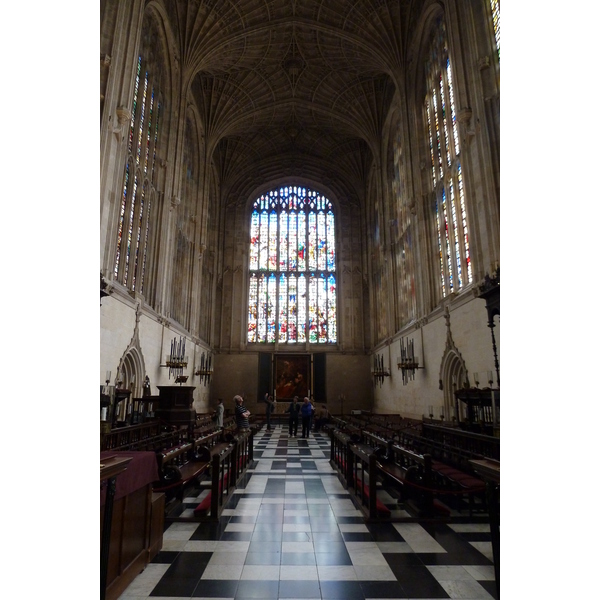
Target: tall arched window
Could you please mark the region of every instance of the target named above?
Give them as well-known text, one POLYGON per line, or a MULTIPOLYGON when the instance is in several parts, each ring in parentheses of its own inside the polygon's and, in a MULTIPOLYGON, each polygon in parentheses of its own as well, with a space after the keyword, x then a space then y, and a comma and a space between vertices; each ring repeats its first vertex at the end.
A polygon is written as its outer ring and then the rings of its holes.
POLYGON ((467 284, 472 282, 472 272, 466 211, 466 197, 460 160, 460 148, 454 100, 451 65, 444 21, 440 20, 437 24, 426 65, 427 83, 428 92, 425 99, 425 117, 428 127, 432 185, 436 196, 435 210, 440 267, 440 283, 441 293, 444 297, 453 292, 457 292, 467 284))
POLYGON ((492 18, 495 38, 498 55, 500 58, 500 0, 490 0, 490 5, 492 14, 492 18))
POLYGON ((143 292, 148 254, 148 244, 151 225, 151 191, 155 177, 155 168, 159 130, 160 104, 157 91, 140 55, 138 59, 128 143, 128 154, 125 170, 120 209, 114 270, 114 278, 133 291, 143 292))
POLYGON ((321 194, 303 187, 288 186, 266 193, 255 200, 251 216, 250 233, 248 343, 337 343, 337 301, 335 234, 335 219, 331 202, 321 194))

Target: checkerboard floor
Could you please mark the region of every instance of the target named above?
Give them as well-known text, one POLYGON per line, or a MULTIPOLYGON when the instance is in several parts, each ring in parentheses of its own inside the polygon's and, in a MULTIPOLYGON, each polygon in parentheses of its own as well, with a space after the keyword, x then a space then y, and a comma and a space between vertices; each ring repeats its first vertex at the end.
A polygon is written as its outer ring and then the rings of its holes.
POLYGON ((337 599, 343 600, 456 598, 478 600, 497 598, 489 526, 481 523, 443 524, 425 523, 366 523, 329 463, 329 439, 326 433, 314 433, 307 439, 288 436, 287 427, 278 425, 273 431, 259 430, 254 441, 255 464, 235 490, 218 523, 173 523, 165 530, 161 552, 120 596, 120 600, 138 600, 155 597, 171 600, 196 598, 229 599, 337 599))

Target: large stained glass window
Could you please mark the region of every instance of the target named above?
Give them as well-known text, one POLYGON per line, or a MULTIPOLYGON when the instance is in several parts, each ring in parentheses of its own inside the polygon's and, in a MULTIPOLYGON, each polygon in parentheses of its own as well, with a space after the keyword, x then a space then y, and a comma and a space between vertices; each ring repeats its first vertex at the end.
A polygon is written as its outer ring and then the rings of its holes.
POLYGON ((250 221, 248 343, 337 343, 337 297, 335 235, 335 218, 331 201, 317 192, 303 187, 288 186, 266 193, 255 200, 250 221))
POLYGON ((457 292, 473 281, 466 210, 466 197, 460 160, 460 144, 454 99, 452 72, 444 21, 440 20, 435 31, 427 63, 427 71, 428 93, 425 99, 425 121, 428 127, 428 143, 431 160, 431 175, 432 187, 436 194, 435 216, 439 262, 439 284, 443 298, 452 292, 457 292))
POLYGON ((138 60, 133 102, 128 138, 128 155, 125 167, 124 180, 121 198, 114 269, 114 278, 132 290, 142 292, 145 278, 148 252, 148 244, 151 222, 150 216, 152 207, 149 191, 155 176, 156 152, 159 135, 159 116, 161 108, 160 103, 157 99, 157 91, 140 55, 138 60))

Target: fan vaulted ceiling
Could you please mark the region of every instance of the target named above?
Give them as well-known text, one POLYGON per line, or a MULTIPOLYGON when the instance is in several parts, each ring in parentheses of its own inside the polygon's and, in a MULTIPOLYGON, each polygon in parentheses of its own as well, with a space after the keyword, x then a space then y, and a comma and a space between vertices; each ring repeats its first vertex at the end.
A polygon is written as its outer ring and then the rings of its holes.
POLYGON ((244 200, 259 185, 288 176, 305 177, 325 184, 341 198, 355 203, 363 196, 368 170, 379 149, 382 126, 388 113, 401 71, 404 25, 409 21, 411 2, 398 0, 188 0, 165 2, 174 31, 179 31, 176 55, 190 94, 199 108, 204 125, 208 151, 220 176, 223 196, 231 201, 244 200))

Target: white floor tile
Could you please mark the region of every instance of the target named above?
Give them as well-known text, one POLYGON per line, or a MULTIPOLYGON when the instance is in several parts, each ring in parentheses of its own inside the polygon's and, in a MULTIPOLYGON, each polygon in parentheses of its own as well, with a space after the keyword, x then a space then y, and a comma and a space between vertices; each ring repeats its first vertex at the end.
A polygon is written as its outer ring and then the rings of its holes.
POLYGON ((390 567, 387 565, 355 565, 354 568, 357 580, 364 581, 396 581, 396 578, 390 567))
POLYGON ((239 580, 241 576, 243 568, 243 565, 227 564, 219 565, 221 564, 208 564, 203 573, 201 579, 218 580, 239 580))
POLYGON ((334 580, 339 581, 347 581, 358 580, 353 566, 317 566, 319 580, 326 581, 330 581, 334 580))
POLYGON ((280 565, 245 565, 242 570, 241 577, 242 580, 265 580, 278 581, 280 578, 280 565))
POLYGON ((470 581, 458 580, 444 580, 439 582, 449 596, 454 599, 485 600, 493 600, 493 597, 475 580, 470 581))
POLYGON ((318 576, 317 567, 313 565, 281 565, 279 580, 299 580, 300 578, 303 580, 318 580, 318 576))

